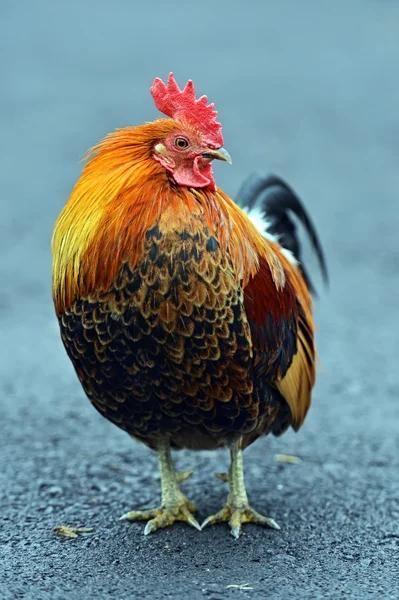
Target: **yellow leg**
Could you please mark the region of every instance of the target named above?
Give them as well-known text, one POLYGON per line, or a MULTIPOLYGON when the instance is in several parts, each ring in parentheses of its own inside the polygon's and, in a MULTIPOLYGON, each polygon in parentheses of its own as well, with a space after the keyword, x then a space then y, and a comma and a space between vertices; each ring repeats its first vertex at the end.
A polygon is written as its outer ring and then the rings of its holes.
POLYGON ((250 507, 245 487, 243 468, 243 453, 241 447, 241 440, 232 444, 230 449, 231 459, 230 471, 226 474, 215 474, 224 481, 229 482, 230 488, 226 503, 222 509, 217 513, 207 518, 202 524, 202 528, 216 523, 225 522, 229 522, 231 529, 231 533, 236 539, 241 535, 243 523, 252 523, 276 529, 281 529, 273 519, 263 516, 250 507))
POLYGON ((161 507, 153 509, 145 510, 131 511, 123 515, 119 520, 147 520, 148 522, 144 530, 144 534, 147 535, 152 532, 170 525, 177 521, 181 521, 185 522, 199 530, 202 529, 193 515, 195 511, 195 507, 181 491, 178 484, 186 479, 191 475, 192 471, 180 473, 176 472, 172 459, 168 441, 162 441, 158 447, 158 457, 160 470, 162 491, 161 507))

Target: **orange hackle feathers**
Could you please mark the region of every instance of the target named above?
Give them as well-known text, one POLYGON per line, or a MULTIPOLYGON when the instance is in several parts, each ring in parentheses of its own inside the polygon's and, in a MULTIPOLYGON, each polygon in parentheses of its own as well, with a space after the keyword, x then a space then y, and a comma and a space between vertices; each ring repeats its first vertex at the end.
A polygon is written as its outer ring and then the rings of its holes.
POLYGON ((154 220, 158 218, 162 210, 163 186, 167 187, 167 178, 164 170, 151 156, 153 138, 157 135, 166 135, 175 127, 171 120, 160 120, 140 127, 125 128, 110 134, 87 154, 88 161, 73 191, 56 224, 52 240, 53 256, 53 289, 57 313, 63 311, 81 294, 108 289, 119 266, 127 256, 135 264, 146 231, 154 220), (151 185, 151 180, 157 184, 151 185))

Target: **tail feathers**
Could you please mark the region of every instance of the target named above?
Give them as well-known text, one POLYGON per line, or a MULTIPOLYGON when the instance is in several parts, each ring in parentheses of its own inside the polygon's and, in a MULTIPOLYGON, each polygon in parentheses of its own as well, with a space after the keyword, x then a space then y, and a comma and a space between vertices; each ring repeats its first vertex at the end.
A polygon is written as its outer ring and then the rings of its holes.
POLYGON ((274 175, 264 176, 253 173, 243 184, 237 196, 236 201, 247 213, 250 218, 265 237, 276 241, 283 247, 288 258, 298 264, 310 292, 315 295, 315 290, 307 271, 301 260, 301 247, 296 225, 292 218, 290 213, 294 214, 303 225, 308 235, 314 251, 317 257, 324 281, 328 284, 328 273, 323 250, 313 224, 301 201, 289 185, 280 178, 274 175))

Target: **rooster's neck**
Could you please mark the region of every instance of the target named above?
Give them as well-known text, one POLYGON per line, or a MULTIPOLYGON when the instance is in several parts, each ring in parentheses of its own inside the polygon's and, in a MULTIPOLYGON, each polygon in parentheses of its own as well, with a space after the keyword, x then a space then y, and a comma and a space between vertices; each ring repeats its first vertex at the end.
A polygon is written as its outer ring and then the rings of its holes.
POLYGON ((86 297, 93 293, 106 292, 115 280, 124 262, 128 261, 131 268, 135 267, 143 252, 147 232, 158 225, 162 235, 175 231, 195 233, 194 228, 205 228, 216 240, 224 252, 230 253, 235 268, 236 280, 242 280, 244 285, 257 271, 261 255, 270 263, 276 287, 284 286, 285 280, 284 270, 277 256, 244 214, 232 200, 220 190, 187 188, 176 185, 163 168, 150 157, 135 164, 115 166, 109 169, 93 169, 92 162, 88 164, 57 222, 53 238, 53 295, 58 314, 66 310, 77 298, 86 297))

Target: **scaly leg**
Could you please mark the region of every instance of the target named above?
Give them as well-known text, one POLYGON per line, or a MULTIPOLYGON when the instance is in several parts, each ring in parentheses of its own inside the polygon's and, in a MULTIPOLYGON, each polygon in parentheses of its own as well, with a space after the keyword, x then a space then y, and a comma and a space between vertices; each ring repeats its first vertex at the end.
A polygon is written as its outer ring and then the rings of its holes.
POLYGON ((181 491, 178 484, 189 477, 193 471, 180 473, 176 472, 172 460, 169 444, 167 440, 160 442, 158 449, 158 457, 160 469, 162 492, 161 507, 153 509, 133 511, 126 513, 119 520, 149 520, 143 532, 146 535, 158 529, 166 527, 177 521, 184 521, 199 530, 202 530, 194 516, 195 507, 181 491))
POLYGON ((231 534, 237 539, 241 533, 243 523, 252 523, 277 529, 281 529, 273 519, 263 516, 250 507, 245 487, 243 468, 243 453, 241 447, 241 439, 230 446, 231 462, 228 474, 215 474, 221 479, 230 483, 230 489, 225 506, 217 513, 209 517, 203 522, 202 527, 213 524, 228 521, 231 528, 231 534))

